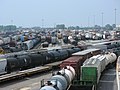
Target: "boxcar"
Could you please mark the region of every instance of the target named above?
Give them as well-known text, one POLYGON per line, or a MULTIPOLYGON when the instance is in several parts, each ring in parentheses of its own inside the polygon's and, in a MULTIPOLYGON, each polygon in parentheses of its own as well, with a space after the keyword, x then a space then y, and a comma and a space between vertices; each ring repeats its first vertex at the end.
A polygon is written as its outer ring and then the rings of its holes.
POLYGON ((74 57, 71 57, 63 61, 60 66, 61 69, 67 66, 72 66, 75 70, 76 74, 75 79, 80 79, 80 69, 81 65, 80 67, 82 57, 76 56, 72 56, 74 57))

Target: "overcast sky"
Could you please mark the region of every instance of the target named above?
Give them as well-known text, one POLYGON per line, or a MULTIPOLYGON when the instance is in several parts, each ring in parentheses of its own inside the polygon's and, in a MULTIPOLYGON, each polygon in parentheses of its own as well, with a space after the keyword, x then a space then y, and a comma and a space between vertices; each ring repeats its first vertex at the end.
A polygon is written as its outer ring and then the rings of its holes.
POLYGON ((53 27, 56 24, 64 24, 67 26, 75 25, 82 26, 92 26, 95 24, 101 25, 102 23, 102 12, 104 13, 103 16, 103 23, 104 25, 108 23, 111 24, 115 23, 115 9, 116 7, 117 24, 120 24, 120 0, 0 0, 0 25, 3 25, 14 24, 18 26, 28 27, 37 26, 42 26, 42 22, 44 27, 49 27, 49 26, 53 27))

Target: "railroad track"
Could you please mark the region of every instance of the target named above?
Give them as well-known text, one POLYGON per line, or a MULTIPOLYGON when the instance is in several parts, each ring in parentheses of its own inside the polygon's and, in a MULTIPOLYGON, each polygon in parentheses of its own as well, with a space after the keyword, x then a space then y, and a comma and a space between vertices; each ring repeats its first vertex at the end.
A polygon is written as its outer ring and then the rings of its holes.
POLYGON ((30 69, 25 70, 21 71, 13 72, 9 74, 1 75, 0 78, 0 83, 11 80, 19 78, 21 78, 33 75, 34 74, 40 73, 52 70, 55 68, 53 67, 58 67, 60 65, 61 61, 59 62, 57 62, 44 65, 46 66, 41 66, 30 69))

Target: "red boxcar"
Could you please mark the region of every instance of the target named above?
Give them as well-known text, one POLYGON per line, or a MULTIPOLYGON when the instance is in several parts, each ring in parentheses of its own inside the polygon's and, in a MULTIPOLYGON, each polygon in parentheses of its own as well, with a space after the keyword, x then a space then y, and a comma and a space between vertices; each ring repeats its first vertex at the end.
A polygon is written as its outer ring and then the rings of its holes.
POLYGON ((82 57, 76 56, 72 56, 74 57, 71 57, 63 61, 60 65, 60 67, 61 69, 65 67, 66 66, 71 66, 75 69, 76 73, 76 74, 75 78, 78 79, 80 79, 80 73, 81 61, 82 57))

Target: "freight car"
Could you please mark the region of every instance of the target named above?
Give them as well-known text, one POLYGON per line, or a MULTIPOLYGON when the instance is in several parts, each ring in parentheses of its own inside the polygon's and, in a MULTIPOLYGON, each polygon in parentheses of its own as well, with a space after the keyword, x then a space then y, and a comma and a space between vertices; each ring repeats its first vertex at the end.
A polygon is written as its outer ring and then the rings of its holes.
MULTIPOLYGON (((94 54, 96 55, 99 51, 99 49, 90 49, 82 51, 75 53, 71 55, 73 56, 63 61, 60 66, 61 70, 55 75, 54 76, 53 75, 51 79, 47 81, 47 84, 42 81, 42 86, 41 84, 42 88, 39 90, 59 90, 57 89, 62 90, 66 90, 71 83, 71 82, 73 79, 76 80, 80 80, 80 68, 82 64, 84 61, 85 60, 90 57, 94 54), (73 70, 75 71, 71 73, 72 70, 73 70), (92 53, 93 52, 95 53, 92 53)), ((69 53, 70 54, 74 52, 74 51, 71 50, 73 49, 68 49, 69 53)), ((77 52, 78 50, 78 48, 75 48, 77 52)))
POLYGON ((80 73, 81 69, 80 68, 84 61, 89 58, 93 56, 94 55, 100 54, 102 52, 98 49, 89 49, 81 51, 80 51, 76 53, 73 53, 71 57, 64 60, 60 65, 60 67, 61 69, 67 66, 71 66, 75 69, 76 73, 75 77, 76 79, 80 79, 80 73))
POLYGON ((34 39, 23 42, 23 44, 20 44, 24 46, 20 46, 23 47, 24 49, 25 50, 29 50, 33 48, 39 43, 39 39, 37 38, 35 39, 34 39))
POLYGON ((38 51, 34 52, 30 51, 32 52, 26 52, 24 51, 16 53, 10 54, 6 54, 1 56, 0 65, 1 69, 0 67, 0 72, 1 74, 10 73, 10 72, 22 70, 35 67, 37 66, 44 65, 51 62, 56 62, 62 60, 63 60, 69 57, 72 53, 81 50, 78 48, 75 48, 71 49, 71 51, 67 51, 70 49, 60 50, 55 50, 46 52, 42 52, 38 51))
MULTIPOLYGON (((116 59, 117 58, 115 54, 113 53, 107 53, 103 55, 102 53, 102 55, 100 54, 92 57, 86 60, 83 64, 83 66, 81 66, 81 79, 79 80, 77 80, 73 82, 75 87, 76 82, 79 88, 80 85, 80 87, 83 86, 87 86, 85 87, 90 86, 94 86, 94 90, 96 90, 97 83, 98 83, 102 72, 105 70, 106 66, 114 62, 116 59), (80 83, 81 82, 83 83, 80 83)), ((72 90, 71 88, 70 90, 72 90)))
POLYGON ((71 66, 66 66, 66 67, 60 70, 57 74, 52 76, 50 79, 45 82, 45 80, 43 80, 41 86, 43 87, 39 90, 66 90, 69 85, 75 76, 75 71, 73 67, 71 66))

